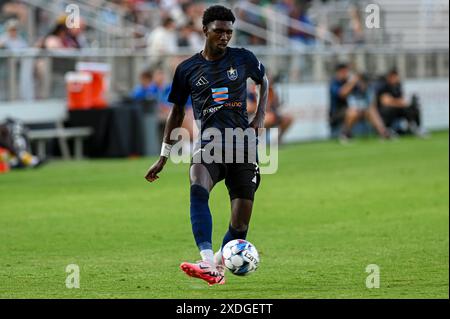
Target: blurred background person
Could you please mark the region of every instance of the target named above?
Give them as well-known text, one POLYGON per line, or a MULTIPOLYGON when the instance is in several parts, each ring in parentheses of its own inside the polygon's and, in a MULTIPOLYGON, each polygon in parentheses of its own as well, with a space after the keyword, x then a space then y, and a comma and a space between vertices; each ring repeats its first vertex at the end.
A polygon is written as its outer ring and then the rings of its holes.
POLYGON ((366 120, 373 126, 380 137, 385 138, 390 138, 390 133, 385 126, 376 107, 375 92, 375 88, 370 84, 368 75, 364 74, 358 74, 358 81, 348 97, 348 110, 345 118, 341 135, 341 138, 348 139, 352 137, 352 129, 357 122, 362 120, 366 120))
POLYGON ((177 52, 178 44, 175 21, 171 17, 167 17, 163 19, 162 25, 157 27, 148 35, 147 44, 147 53, 150 57, 150 63, 152 64, 159 59, 162 55, 167 54, 173 54, 177 52))
POLYGON ((78 28, 68 28, 68 31, 64 40, 63 41, 64 47, 68 48, 79 49, 85 48, 89 47, 89 43, 86 37, 85 32, 86 28, 86 24, 81 18, 80 20, 80 24, 78 28))
POLYGON ((139 79, 139 83, 133 90, 131 94, 131 98, 136 102, 141 102, 146 101, 153 100, 153 97, 151 89, 152 85, 152 71, 150 70, 146 70, 142 72, 141 73, 139 79))
MULTIPOLYGON (((347 115, 348 105, 347 97, 355 87, 358 81, 358 77, 354 75, 350 77, 350 73, 349 66, 344 63, 338 63, 335 68, 335 72, 334 76, 331 80, 329 86, 330 103, 329 110, 329 122, 333 135, 335 131, 340 130, 340 128, 344 122, 347 115)), ((358 114, 353 115, 349 117, 358 116, 358 114)))
POLYGON ((19 21, 14 19, 6 21, 5 30, 6 30, 4 34, 0 35, 0 49, 7 49, 13 51, 23 49, 28 47, 28 43, 26 41, 19 33, 19 21))
POLYGON ((311 0, 304 0, 302 1, 295 2, 293 6, 289 9, 290 13, 289 14, 291 18, 299 22, 308 32, 303 31, 296 28, 289 28, 289 37, 295 41, 302 45, 315 45, 315 38, 313 34, 316 30, 316 26, 308 14, 308 10, 311 5, 311 0))
POLYGON ((201 35, 195 29, 194 22, 190 21, 187 24, 181 27, 178 33, 178 43, 177 43, 179 48, 187 48, 195 52, 199 52, 203 47, 203 39, 201 35))
POLYGON ((384 82, 379 88, 377 92, 377 101, 380 113, 385 125, 390 128, 393 128, 399 134, 411 133, 420 136, 425 136, 426 132, 421 127, 421 116, 418 99, 418 98, 415 94, 409 103, 404 96, 400 77, 398 71, 395 69, 391 69, 387 74, 384 82))
MULTIPOLYGON (((168 82, 164 70, 158 66, 155 68, 143 71, 140 77, 140 84, 135 87, 131 95, 132 99, 136 102, 150 102, 157 112, 160 125, 163 128, 171 110, 172 104, 168 102, 168 96, 172 85, 168 82)), ((181 126, 188 131, 190 137, 190 141, 193 141, 194 137, 194 119, 191 99, 189 98, 185 108, 185 117, 181 126)))
MULTIPOLYGON (((236 12, 238 19, 244 22, 255 26, 262 29, 266 29, 266 21, 259 15, 253 12, 252 6, 258 6, 261 2, 258 0, 247 0, 239 2, 242 9, 236 12)), ((237 37, 244 43, 252 45, 263 45, 266 43, 265 39, 259 37, 247 32, 241 31, 237 33, 237 37)))
POLYGON ((164 70, 158 66, 152 69, 152 80, 147 90, 148 94, 148 98, 154 99, 157 103, 158 112, 160 121, 165 123, 169 114, 171 109, 171 105, 168 101, 168 94, 169 96, 171 86, 167 79, 164 70))
POLYGON ((45 160, 33 155, 30 151, 30 142, 28 136, 28 130, 26 126, 19 121, 8 118, 5 122, 0 123, 0 148, 3 148, 7 150, 9 154, 8 159, 9 165, 13 168, 39 167, 45 160))
POLYGON ((374 91, 370 89, 367 76, 366 75, 354 74, 350 75, 350 70, 348 64, 337 64, 335 75, 330 84, 330 98, 329 121, 332 131, 332 135, 339 135, 340 142, 346 142, 353 137, 352 130, 356 123, 365 119, 369 121, 375 129, 380 137, 385 138, 389 138, 390 134, 382 122, 374 101, 374 91))
POLYGON ((69 33, 69 31, 65 24, 58 21, 48 34, 37 41, 37 47, 48 50, 61 49, 67 48, 66 45, 66 39, 69 33))

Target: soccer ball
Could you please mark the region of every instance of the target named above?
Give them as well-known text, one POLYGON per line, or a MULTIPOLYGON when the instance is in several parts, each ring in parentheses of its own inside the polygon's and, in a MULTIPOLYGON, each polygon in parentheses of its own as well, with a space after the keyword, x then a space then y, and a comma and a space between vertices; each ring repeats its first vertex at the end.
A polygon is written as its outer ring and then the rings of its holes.
POLYGON ((259 262, 259 256, 257 251, 254 245, 249 242, 245 240, 240 239, 236 239, 229 242, 223 247, 222 252, 222 259, 225 266, 234 274, 240 276, 244 276, 248 275, 256 270, 258 266, 259 262))

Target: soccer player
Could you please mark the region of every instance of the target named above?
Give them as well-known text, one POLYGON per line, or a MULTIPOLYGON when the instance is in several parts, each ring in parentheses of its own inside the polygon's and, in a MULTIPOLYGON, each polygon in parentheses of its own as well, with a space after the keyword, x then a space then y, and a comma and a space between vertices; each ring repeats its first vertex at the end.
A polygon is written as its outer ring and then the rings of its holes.
MULTIPOLYGON (((227 47, 233 33, 234 16, 231 10, 219 5, 208 7, 203 16, 203 31, 206 38, 204 49, 190 58, 182 62, 176 69, 170 94, 169 101, 174 104, 166 124, 160 159, 151 166, 145 177, 150 182, 155 181, 166 163, 174 141, 170 139, 170 133, 175 129, 180 127, 184 117, 184 106, 189 96, 191 96, 195 118, 200 124, 200 149, 193 155, 190 168, 190 215, 193 234, 202 259, 199 263, 184 262, 179 266, 187 275, 205 280, 209 285, 225 283, 224 273, 225 269, 221 262, 221 249, 214 255, 212 244, 212 218, 208 203, 210 192, 217 183, 224 180, 229 193, 231 208, 231 218, 228 230, 223 239, 222 247, 228 242, 234 239, 246 239, 253 205, 254 195, 259 185, 260 178, 257 160, 252 162, 249 155, 242 164, 233 158, 233 162, 223 160, 205 161, 202 156, 205 146, 212 141, 203 133, 212 128, 216 129, 223 134, 227 128, 251 130, 256 141, 258 128, 263 128, 267 100, 268 82, 263 64, 247 49, 227 47), (257 110, 254 119, 249 123, 246 107, 247 81, 249 77, 259 85, 258 92, 259 97, 257 110)), ((232 142, 232 148, 237 151, 243 145, 232 142)), ((244 148, 245 155, 252 152, 244 148)))

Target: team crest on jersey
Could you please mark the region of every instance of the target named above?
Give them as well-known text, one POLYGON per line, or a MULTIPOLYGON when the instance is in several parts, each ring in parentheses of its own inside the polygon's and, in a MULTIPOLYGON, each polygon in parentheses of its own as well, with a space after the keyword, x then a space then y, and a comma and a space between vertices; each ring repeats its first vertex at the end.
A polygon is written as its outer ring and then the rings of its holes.
POLYGON ((238 78, 238 74, 237 69, 234 69, 233 67, 229 67, 231 68, 227 71, 228 78, 233 81, 237 79, 238 78))

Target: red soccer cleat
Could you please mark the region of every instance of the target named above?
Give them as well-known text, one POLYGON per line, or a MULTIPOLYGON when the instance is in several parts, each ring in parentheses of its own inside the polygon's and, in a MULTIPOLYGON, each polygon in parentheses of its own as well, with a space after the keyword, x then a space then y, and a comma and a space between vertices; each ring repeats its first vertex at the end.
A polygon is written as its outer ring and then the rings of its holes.
POLYGON ((215 266, 211 266, 207 261, 201 261, 197 263, 193 263, 183 262, 180 266, 181 270, 183 270, 188 276, 205 280, 210 286, 215 284, 219 284, 221 285, 225 283, 224 269, 221 267, 216 268, 215 266))

